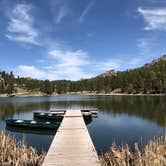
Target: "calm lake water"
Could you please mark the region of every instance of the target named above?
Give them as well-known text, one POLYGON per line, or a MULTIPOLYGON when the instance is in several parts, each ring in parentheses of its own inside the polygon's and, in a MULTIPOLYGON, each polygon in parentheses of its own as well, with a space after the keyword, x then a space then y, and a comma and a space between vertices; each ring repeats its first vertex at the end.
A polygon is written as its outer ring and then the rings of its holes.
POLYGON ((53 132, 50 133, 42 131, 33 131, 18 130, 11 128, 6 128, 5 119, 13 118, 14 119, 33 119, 33 111, 47 111, 51 108, 66 108, 71 109, 91 107, 96 107, 99 111, 98 118, 93 118, 93 121, 89 124, 87 126, 92 139, 98 153, 103 153, 108 150, 112 143, 115 142, 119 145, 127 143, 129 144, 131 149, 133 149, 133 144, 136 142, 141 142, 145 143, 149 140, 154 138, 154 136, 159 135, 163 135, 164 131, 164 126, 166 123, 166 96, 88 96, 66 95, 68 96, 45 97, 22 97, 4 98, 0 98, 0 130, 2 130, 6 133, 10 135, 14 135, 18 141, 24 137, 30 146, 37 148, 39 154, 42 150, 47 151, 53 139, 55 133, 53 132))

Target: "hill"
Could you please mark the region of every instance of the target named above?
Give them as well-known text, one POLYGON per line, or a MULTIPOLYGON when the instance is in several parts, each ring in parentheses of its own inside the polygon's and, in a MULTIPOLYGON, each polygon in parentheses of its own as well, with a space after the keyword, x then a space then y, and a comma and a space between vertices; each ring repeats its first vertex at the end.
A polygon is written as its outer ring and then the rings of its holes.
POLYGON ((108 70, 110 71, 107 71, 97 76, 101 77, 114 76, 118 75, 117 74, 117 71, 113 70, 108 70))

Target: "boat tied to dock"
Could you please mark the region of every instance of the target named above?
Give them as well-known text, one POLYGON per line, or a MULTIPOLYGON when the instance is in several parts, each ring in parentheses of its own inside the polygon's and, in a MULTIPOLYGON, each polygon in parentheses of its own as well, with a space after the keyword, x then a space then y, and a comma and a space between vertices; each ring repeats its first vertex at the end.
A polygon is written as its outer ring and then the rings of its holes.
POLYGON ((62 121, 64 116, 62 115, 52 113, 48 112, 33 112, 33 114, 34 118, 38 119, 49 120, 57 122, 61 122, 62 121))
POLYGON ((6 125, 17 127, 26 128, 30 128, 43 129, 47 129, 54 130, 56 129, 57 131, 58 127, 59 129, 60 123, 46 122, 39 121, 29 120, 13 119, 10 119, 6 120, 6 125))

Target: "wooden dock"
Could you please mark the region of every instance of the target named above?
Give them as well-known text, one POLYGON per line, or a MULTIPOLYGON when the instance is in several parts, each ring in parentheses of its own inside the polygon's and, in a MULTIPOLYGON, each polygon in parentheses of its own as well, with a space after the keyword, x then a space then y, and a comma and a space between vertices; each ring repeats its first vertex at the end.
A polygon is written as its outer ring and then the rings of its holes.
POLYGON ((83 118, 82 115, 81 110, 67 110, 64 117, 62 122, 53 140, 46 157, 43 163, 43 166, 94 166, 100 166, 99 160, 95 149, 89 134, 83 118))

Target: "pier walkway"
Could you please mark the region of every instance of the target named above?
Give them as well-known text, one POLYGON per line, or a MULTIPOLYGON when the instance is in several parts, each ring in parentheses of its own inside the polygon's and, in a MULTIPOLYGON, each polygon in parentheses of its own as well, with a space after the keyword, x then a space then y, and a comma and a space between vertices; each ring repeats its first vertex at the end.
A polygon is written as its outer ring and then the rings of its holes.
POLYGON ((67 110, 65 114, 62 122, 53 140, 46 157, 43 163, 43 166, 100 166, 99 160, 95 149, 89 134, 85 123, 82 115, 81 110, 67 110))

